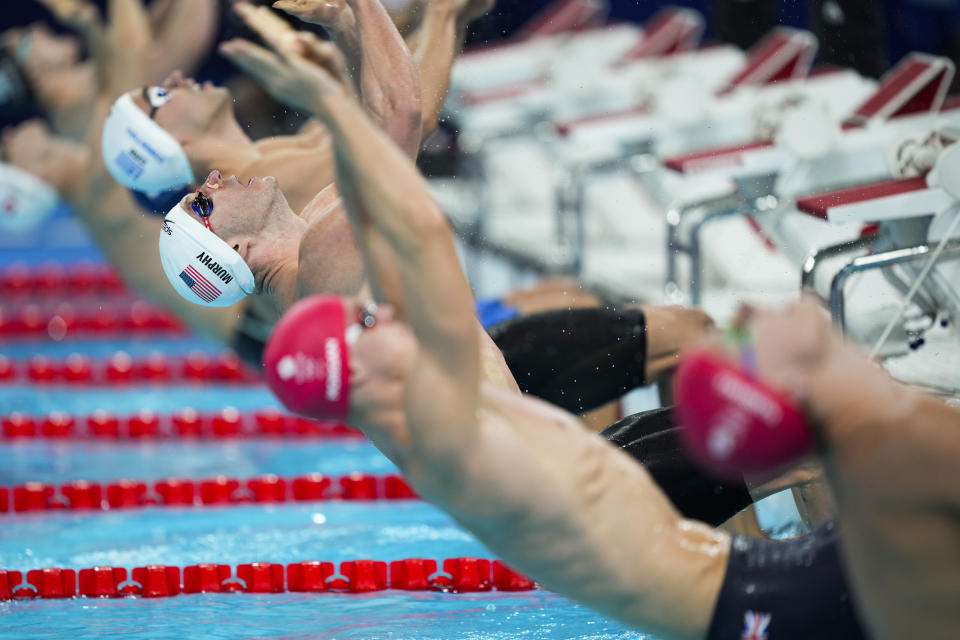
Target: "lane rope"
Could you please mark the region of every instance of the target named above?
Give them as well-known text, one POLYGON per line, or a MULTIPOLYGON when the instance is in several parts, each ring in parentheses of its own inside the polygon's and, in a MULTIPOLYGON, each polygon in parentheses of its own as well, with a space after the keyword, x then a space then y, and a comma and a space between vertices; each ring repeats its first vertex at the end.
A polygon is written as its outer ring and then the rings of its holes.
POLYGON ((56 342, 79 339, 109 339, 148 334, 168 335, 186 335, 188 331, 175 315, 141 300, 117 302, 77 304, 62 302, 52 304, 17 304, 0 306, 0 341, 21 341, 56 342))
POLYGON ((105 566, 78 569, 46 568, 26 571, 0 570, 0 600, 41 598, 54 599, 75 597, 106 598, 137 596, 146 598, 169 597, 182 594, 234 592, 251 593, 313 592, 366 593, 390 589, 412 591, 439 591, 451 593, 487 592, 494 589, 507 592, 528 591, 539 588, 537 584, 501 561, 470 557, 456 557, 439 561, 422 558, 408 558, 389 562, 366 559, 340 562, 338 570, 333 562, 309 561, 286 564, 258 562, 235 565, 205 563, 181 567, 170 565, 152 565, 133 568, 128 575, 126 568, 105 566))
POLYGON ((0 355, 0 384, 77 385, 113 386, 131 384, 168 385, 183 384, 248 384, 261 382, 260 373, 244 363, 232 351, 212 356, 197 352, 181 356, 168 356, 159 352, 135 359, 126 352, 119 351, 108 357, 95 359, 79 353, 73 354, 64 359, 54 359, 44 356, 16 360, 0 355))
POLYGON ((109 295, 130 295, 122 280, 109 264, 85 261, 68 264, 50 262, 35 266, 29 266, 23 263, 16 263, 0 269, 0 292, 6 300, 12 297, 23 298, 80 298, 109 295))
POLYGON ((0 443, 39 439, 52 440, 93 440, 116 441, 171 440, 207 440, 269 438, 317 439, 363 438, 362 432, 343 423, 310 420, 272 409, 242 412, 232 407, 225 407, 219 411, 202 413, 188 407, 171 414, 162 414, 146 409, 127 415, 121 415, 102 409, 86 415, 77 415, 55 411, 39 417, 19 412, 0 416, 0 443))
POLYGON ((347 501, 404 500, 420 500, 418 496, 400 474, 383 475, 354 472, 339 476, 311 473, 288 477, 265 474, 243 480, 235 477, 220 475, 203 479, 171 477, 152 482, 134 479, 121 479, 102 483, 84 480, 76 480, 60 484, 39 482, 27 482, 8 487, 0 487, 0 515, 57 511, 83 511, 93 513, 154 507, 190 507, 201 508, 247 504, 274 504, 339 500, 347 501))

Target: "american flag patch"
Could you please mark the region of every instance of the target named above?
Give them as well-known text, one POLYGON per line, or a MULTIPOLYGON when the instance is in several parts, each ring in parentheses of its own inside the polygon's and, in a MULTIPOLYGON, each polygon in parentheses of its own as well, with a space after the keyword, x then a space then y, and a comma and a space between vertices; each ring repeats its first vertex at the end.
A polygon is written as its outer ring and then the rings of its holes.
POLYGON ((213 302, 221 296, 221 291, 195 269, 192 265, 188 265, 185 270, 181 272, 180 277, 184 282, 198 297, 207 302, 213 302))
POLYGON ((131 179, 137 179, 143 174, 143 163, 131 154, 126 152, 122 152, 117 157, 115 161, 117 166, 128 175, 131 179))

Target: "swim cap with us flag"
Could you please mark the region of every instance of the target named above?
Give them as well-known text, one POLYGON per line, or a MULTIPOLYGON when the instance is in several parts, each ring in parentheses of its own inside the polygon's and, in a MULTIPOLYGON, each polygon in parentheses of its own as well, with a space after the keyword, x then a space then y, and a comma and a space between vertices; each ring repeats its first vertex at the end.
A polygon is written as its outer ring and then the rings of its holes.
POLYGON ((241 256, 219 237, 188 213, 178 204, 167 214, 161 227, 159 249, 162 267, 170 283, 181 296, 192 302, 207 306, 231 306, 255 291, 255 279, 250 269, 241 256))

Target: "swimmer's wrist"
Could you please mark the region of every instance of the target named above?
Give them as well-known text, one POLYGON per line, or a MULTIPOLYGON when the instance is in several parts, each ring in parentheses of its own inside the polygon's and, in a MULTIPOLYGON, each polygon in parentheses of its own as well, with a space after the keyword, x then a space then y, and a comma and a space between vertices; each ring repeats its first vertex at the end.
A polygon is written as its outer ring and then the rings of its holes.
POLYGON ((328 91, 321 93, 314 99, 310 109, 313 114, 325 123, 328 129, 331 128, 331 122, 334 122, 343 116, 346 110, 350 108, 355 101, 342 92, 328 91))

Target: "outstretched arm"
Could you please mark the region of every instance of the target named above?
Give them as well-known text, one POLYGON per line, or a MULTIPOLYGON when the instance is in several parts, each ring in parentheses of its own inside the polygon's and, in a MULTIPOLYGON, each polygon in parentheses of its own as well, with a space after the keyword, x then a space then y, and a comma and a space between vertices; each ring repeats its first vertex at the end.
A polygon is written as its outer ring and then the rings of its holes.
POLYGON ((451 68, 456 57, 463 45, 468 24, 491 9, 496 0, 430 0, 425 4, 423 18, 419 28, 406 39, 418 68, 421 91, 422 117, 422 140, 426 139, 436 130, 449 88, 451 68))
MULTIPOLYGON (((331 35, 346 59, 346 68, 365 108, 376 123, 388 133, 392 139, 413 157, 419 150, 421 123, 419 78, 411 55, 385 10, 378 0, 281 0, 275 6, 306 22, 323 26, 331 35)), ((255 29, 275 49, 284 46, 283 41, 297 36, 286 25, 282 25, 264 8, 256 8, 242 3, 236 6, 249 26, 255 29)), ((263 71, 270 53, 245 41, 233 41, 220 49, 270 90, 270 83, 276 81, 263 71)), ((310 38, 302 33, 301 38, 310 38)))

